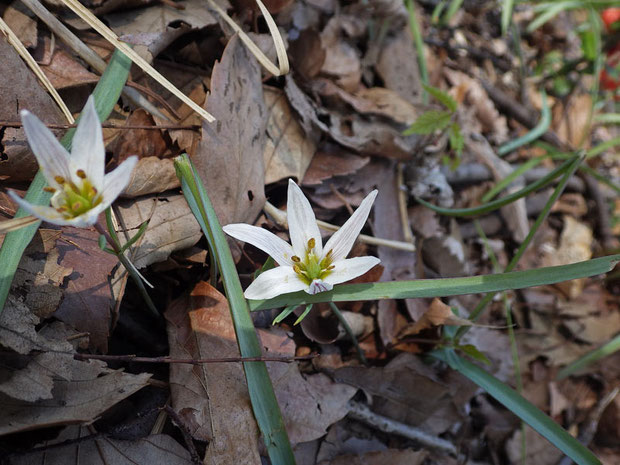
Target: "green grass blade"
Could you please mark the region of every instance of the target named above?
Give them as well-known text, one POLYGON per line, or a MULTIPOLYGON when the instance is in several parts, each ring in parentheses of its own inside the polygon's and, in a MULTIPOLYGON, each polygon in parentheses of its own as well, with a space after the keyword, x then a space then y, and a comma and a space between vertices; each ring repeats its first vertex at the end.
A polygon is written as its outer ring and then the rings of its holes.
POLYGON ((481 198, 481 202, 488 202, 503 190, 509 186, 514 180, 522 175, 542 162, 547 157, 538 157, 528 160, 519 166, 506 177, 502 179, 481 198))
MULTIPOLYGON (((573 161, 556 187, 532 226, 529 232, 504 270, 506 272, 510 272, 514 269, 532 241, 535 235, 547 217, 553 206, 564 190, 568 181, 572 176, 583 160, 583 156, 573 157, 573 161)), ((470 321, 475 321, 493 298, 495 293, 491 292, 484 296, 476 306, 469 316, 470 321)), ((463 336, 467 332, 469 327, 463 326, 458 329, 456 337, 457 339, 463 336)))
POLYGON ((620 335, 618 335, 602 346, 586 354, 568 365, 558 372, 557 378, 561 380, 581 370, 587 366, 599 360, 620 350, 620 335))
POLYGON ((440 297, 501 291, 550 284, 607 273, 620 261, 620 254, 616 254, 567 265, 540 268, 531 270, 461 278, 423 279, 419 280, 337 285, 332 291, 310 295, 303 291, 281 295, 269 300, 249 300, 249 305, 252 311, 283 307, 291 305, 306 305, 311 303, 392 299, 440 297))
MULTIPOLYGON (((418 62, 420 70, 420 75, 422 83, 429 86, 429 76, 424 53, 424 43, 413 1, 414 0, 405 0, 405 5, 409 15, 409 24, 418 56, 418 62)), ((423 103, 428 104, 428 94, 424 91, 422 96, 423 100, 423 103)))
MULTIPOLYGON (((202 182, 195 172, 187 155, 175 158, 175 167, 186 199, 209 241, 212 253, 216 255, 229 305, 240 351, 242 357, 255 357, 263 355, 241 286, 234 261, 224 233, 202 182)), ((295 460, 269 375, 264 362, 244 362, 244 369, 253 410, 271 460, 272 464, 294 464, 295 460)))
POLYGON ((540 122, 526 134, 503 145, 498 148, 498 155, 503 156, 515 150, 520 147, 528 144, 534 141, 544 134, 548 129, 551 123, 551 111, 548 105, 546 91, 545 93, 544 88, 541 92, 542 98, 542 108, 540 122))
POLYGON ((526 196, 530 193, 548 185, 556 178, 567 171, 580 156, 573 156, 551 172, 537 181, 516 192, 476 207, 468 208, 455 209, 439 207, 417 197, 416 200, 423 205, 443 215, 457 217, 466 217, 475 216, 491 212, 519 199, 526 196))
POLYGON ((501 26, 502 35, 505 36, 511 21, 514 4, 514 0, 504 0, 502 3, 501 26))
POLYGON ((460 357, 451 349, 445 349, 431 353, 431 355, 447 363, 455 370, 459 372, 486 391, 493 397, 549 441, 579 465, 600 465, 601 463, 592 452, 580 443, 547 415, 515 391, 476 365, 460 357))
MULTIPOLYGON (((131 61, 121 52, 116 51, 111 58, 110 62, 98 83, 93 93, 95 104, 99 117, 103 122, 107 119, 118 99, 128 77, 131 61)), ((0 273, 0 314, 3 309, 16 271, 23 252, 34 236, 41 222, 32 225, 7 234, 0 250, 0 261, 2 265, 0 273)), ((24 198, 31 203, 41 205, 47 205, 51 197, 50 193, 43 191, 43 187, 47 184, 40 170, 32 182, 24 198)), ((61 140, 61 144, 69 151, 75 130, 71 128, 61 140)), ((19 209, 14 217, 20 217, 28 215, 23 209, 19 209)), ((31 110, 36 113, 36 109, 31 110)))

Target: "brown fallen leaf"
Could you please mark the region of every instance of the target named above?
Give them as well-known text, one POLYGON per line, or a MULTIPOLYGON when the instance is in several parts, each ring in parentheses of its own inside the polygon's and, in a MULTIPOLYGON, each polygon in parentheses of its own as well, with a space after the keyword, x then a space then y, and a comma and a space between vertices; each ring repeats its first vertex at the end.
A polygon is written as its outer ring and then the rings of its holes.
POLYGON ((551 126, 560 139, 564 142, 576 147, 589 148, 589 141, 588 134, 590 134, 592 101, 591 96, 586 93, 570 96, 565 102, 559 101, 553 106, 552 113, 553 117, 551 126))
POLYGON ((401 337, 413 335, 417 334, 424 329, 436 326, 445 325, 449 325, 470 326, 472 323, 468 320, 457 317, 452 311, 449 305, 447 305, 438 298, 434 298, 427 310, 416 322, 406 328, 400 333, 401 337))
POLYGON ((328 22, 321 34, 321 39, 322 47, 325 51, 325 57, 321 69, 321 73, 335 78, 336 83, 345 90, 350 92, 354 92, 359 88, 361 81, 361 64, 359 55, 357 50, 342 37, 340 32, 342 20, 340 16, 334 16, 328 22))
POLYGON ((326 51, 322 44, 321 37, 313 28, 308 28, 301 31, 297 40, 291 42, 288 51, 294 69, 306 80, 316 77, 320 72, 326 57, 326 51))
POLYGON ((321 184, 325 180, 329 179, 335 176, 342 176, 352 174, 366 165, 370 162, 370 157, 362 157, 346 151, 334 145, 325 145, 314 155, 302 182, 303 186, 309 186, 321 184))
POLYGON ((146 157, 139 160, 134 170, 129 184, 122 194, 123 197, 133 198, 151 194, 160 193, 180 187, 180 182, 176 174, 173 159, 162 159, 155 157, 146 157))
POLYGON ((60 254, 60 263, 72 268, 73 272, 68 278, 63 286, 64 290, 64 297, 54 316, 79 330, 90 333, 90 346, 102 352, 107 352, 108 337, 112 324, 115 305, 122 297, 127 276, 119 265, 116 257, 101 250, 98 243, 99 233, 91 229, 63 227, 63 234, 56 244, 60 254))
MULTIPOLYGON (((529 426, 525 426, 525 440, 527 445, 525 459, 525 463, 532 463, 549 464, 556 463, 562 458, 563 453, 547 440, 529 426)), ((507 442, 505 446, 510 465, 516 465, 522 463, 522 451, 523 437, 521 429, 517 429, 514 434, 507 442)))
POLYGON ((267 137, 264 154, 265 174, 265 185, 284 179, 295 177, 299 182, 303 179, 315 153, 316 145, 306 136, 283 93, 280 89, 264 86, 264 93, 265 103, 269 112, 269 120, 267 126, 267 137))
POLYGON ((265 203, 264 186, 264 159, 265 132, 268 116, 263 97, 260 67, 235 35, 228 43, 220 61, 214 67, 211 79, 211 91, 204 108, 216 118, 216 122, 212 123, 203 122, 203 137, 193 161, 203 181, 221 224, 241 222, 246 223, 253 223, 265 203))
MULTIPOLYGON (((4 35, 0 33, 0 61, 3 71, 0 75, 0 120, 11 121, 19 121, 19 110, 26 109, 35 112, 38 118, 49 124, 62 124, 66 122, 53 100, 41 86, 34 75, 17 54, 12 46, 7 43, 4 35)), ((22 129, 7 128, 0 136, 0 180, 15 182, 29 180, 33 178, 38 169, 38 164, 29 149, 22 129)))
POLYGON ((14 1, 3 11, 2 19, 19 39, 22 44, 27 48, 36 48, 38 40, 37 22, 36 19, 32 17, 32 13, 22 4, 18 1, 14 1))
POLYGON ((372 396, 373 411, 377 413, 414 426, 419 426, 438 434, 451 427, 460 417, 457 406, 469 401, 470 396, 475 392, 475 387, 458 375, 454 376, 451 372, 443 373, 451 379, 444 378, 412 354, 404 353, 395 357, 384 367, 344 367, 333 371, 333 377, 336 382, 350 384, 363 390, 368 396, 372 396))
MULTIPOLYGON (((135 155, 140 158, 155 157, 161 158, 167 150, 168 145, 161 130, 137 129, 129 129, 127 130, 119 130, 119 136, 115 139, 113 152, 116 163, 120 164, 130 156, 135 155)), ((138 109, 132 112, 126 120, 126 125, 155 126, 155 122, 152 116, 142 109, 138 109)))
POLYGON ((65 424, 89 423, 109 408, 146 385, 150 374, 135 375, 108 369, 102 361, 81 362, 73 359, 74 347, 66 341, 67 332, 59 323, 36 331, 35 327, 40 321, 22 304, 9 297, 6 309, 0 317, 0 344, 17 349, 21 356, 5 354, 0 385, 0 401, 3 407, 0 413, 0 435, 65 424))
POLYGON ((45 441, 45 450, 25 453, 11 458, 11 465, 26 465, 34 463, 44 463, 48 465, 66 465, 69 457, 76 463, 85 463, 91 465, 126 465, 147 464, 192 465, 190 453, 173 438, 164 434, 156 434, 133 440, 108 438, 104 435, 96 438, 77 440, 91 434, 86 428, 74 427, 69 427, 64 429, 58 437, 51 441, 45 441), (59 446, 65 440, 67 444, 59 446))
POLYGON ((408 27, 403 27, 393 36, 388 36, 384 40, 375 68, 385 87, 395 92, 408 102, 414 104, 419 103, 422 90, 420 74, 418 66, 418 55, 414 46, 414 42, 408 27))
MULTIPOLYGON (((235 363, 197 365, 173 364, 170 369, 172 405, 182 419, 194 438, 210 442, 203 462, 209 464, 260 464, 258 449, 258 429, 253 416, 242 365, 235 363)), ((165 313, 168 324, 170 356, 184 358, 231 357, 240 356, 226 298, 206 282, 199 282, 190 295, 174 301, 165 313)))
POLYGON ((62 49, 56 49, 49 63, 41 66, 41 68, 52 84, 57 90, 75 87, 87 84, 96 84, 100 77, 90 72, 82 65, 62 49))

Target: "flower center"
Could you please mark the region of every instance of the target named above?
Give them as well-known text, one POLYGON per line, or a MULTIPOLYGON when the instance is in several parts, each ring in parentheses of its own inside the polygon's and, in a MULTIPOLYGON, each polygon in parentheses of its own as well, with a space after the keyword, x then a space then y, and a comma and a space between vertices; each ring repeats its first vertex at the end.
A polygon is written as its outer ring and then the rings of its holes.
POLYGON ((83 214, 99 204, 102 200, 102 196, 87 177, 85 172, 79 168, 76 173, 80 180, 77 184, 70 180, 66 180, 60 176, 55 176, 55 181, 61 186, 62 190, 57 190, 51 187, 45 187, 44 190, 55 194, 55 199, 53 199, 53 204, 57 211, 63 215, 67 219, 74 218, 83 214))
POLYGON ((292 259, 296 264, 292 267, 302 281, 309 285, 316 279, 322 280, 329 275, 334 267, 332 264, 332 250, 329 251, 321 261, 314 251, 316 243, 314 238, 311 238, 308 242, 306 249, 305 256, 303 259, 297 256, 293 256, 292 259))

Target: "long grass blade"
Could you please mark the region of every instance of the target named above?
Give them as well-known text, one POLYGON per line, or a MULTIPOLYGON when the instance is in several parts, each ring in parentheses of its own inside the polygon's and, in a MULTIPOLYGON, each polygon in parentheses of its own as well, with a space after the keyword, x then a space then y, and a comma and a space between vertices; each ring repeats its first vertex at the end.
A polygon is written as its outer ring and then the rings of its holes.
POLYGON ((306 305, 311 303, 392 299, 440 297, 502 291, 550 284, 607 273, 620 261, 620 254, 616 254, 567 265, 540 268, 531 270, 461 278, 423 279, 419 280, 337 285, 332 291, 310 295, 303 291, 281 295, 267 300, 249 300, 249 305, 252 311, 283 307, 293 305, 306 305))
POLYGON ((558 372, 557 378, 561 380, 581 370, 591 364, 599 360, 620 350, 620 335, 618 335, 602 346, 586 354, 568 365, 558 372))
POLYGON ((491 212, 519 199, 526 196, 530 193, 544 187, 553 182, 553 180, 567 171, 580 156, 573 156, 545 176, 518 191, 476 207, 455 209, 441 207, 431 204, 431 203, 416 197, 416 200, 423 205, 443 215, 457 217, 466 217, 475 216, 491 212))
POLYGON ((600 465, 601 463, 592 452, 580 443, 547 415, 515 391, 479 367, 457 355, 452 349, 445 349, 431 353, 431 355, 449 364, 451 368, 461 373, 486 391, 493 397, 563 452, 579 465, 600 465))
MULTIPOLYGON (((258 357, 262 355, 261 347, 248 309, 248 305, 243 293, 233 258, 225 236, 206 191, 199 177, 195 172, 187 155, 175 158, 175 167, 185 196, 192 211, 198 220, 210 244, 212 253, 216 255, 229 305, 240 351, 242 357, 258 357)), ((281 414, 266 367, 265 362, 244 362, 244 369, 253 410, 272 463, 285 465, 295 463, 293 454, 281 414)))

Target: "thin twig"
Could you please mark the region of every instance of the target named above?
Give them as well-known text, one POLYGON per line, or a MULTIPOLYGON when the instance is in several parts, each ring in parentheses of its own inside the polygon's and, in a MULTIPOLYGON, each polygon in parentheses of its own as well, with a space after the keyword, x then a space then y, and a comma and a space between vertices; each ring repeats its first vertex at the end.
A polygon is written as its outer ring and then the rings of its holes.
MULTIPOLYGON (((199 125, 178 125, 174 124, 146 125, 119 125, 111 123, 101 123, 102 128, 107 128, 123 130, 128 130, 132 129, 137 130, 189 130, 198 131, 202 129, 199 125)), ((54 129, 67 129, 76 128, 78 124, 50 124, 44 123, 47 128, 54 129)), ((0 127, 17 128, 23 127, 23 123, 16 121, 4 121, 0 120, 0 127)))
MULTIPOLYGON (((360 234, 357 239, 361 242, 373 245, 389 247, 410 252, 415 252, 415 247, 413 244, 404 242, 377 238, 368 235, 360 234)), ((286 213, 280 210, 269 202, 266 202, 263 208, 264 211, 269 215, 281 226, 286 227, 287 225, 286 213)), ((318 226, 322 229, 334 232, 339 230, 340 227, 317 219, 318 226)))
POLYGON ((363 351, 359 345, 358 341, 355 335, 343 314, 333 302, 329 302, 330 307, 342 325, 345 331, 349 336, 356 349, 359 359, 364 365, 368 364, 366 359, 363 351))
POLYGON ((108 355, 90 354, 76 353, 72 356, 77 360, 83 361, 90 360, 99 360, 109 362, 124 362, 147 363, 170 364, 189 364, 194 365, 218 363, 253 362, 251 361, 266 362, 272 362, 291 363, 297 361, 312 360, 320 355, 315 353, 303 356, 287 357, 264 356, 254 357, 230 357, 197 359, 178 359, 167 356, 155 357, 142 357, 134 355, 108 355))

